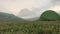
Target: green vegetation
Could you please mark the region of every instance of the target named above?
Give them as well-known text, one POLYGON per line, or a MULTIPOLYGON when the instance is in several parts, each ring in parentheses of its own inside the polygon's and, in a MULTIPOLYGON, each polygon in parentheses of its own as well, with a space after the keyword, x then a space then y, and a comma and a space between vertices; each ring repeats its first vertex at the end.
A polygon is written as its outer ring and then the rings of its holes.
POLYGON ((0 22, 0 34, 60 34, 60 21, 34 21, 32 22, 0 22))
POLYGON ((9 14, 0 12, 0 34, 60 34, 60 23, 59 19, 60 21, 60 16, 55 12, 51 10, 49 10, 45 12, 41 15, 40 20, 43 20, 41 21, 36 20, 38 21, 26 21, 12 14, 9 14))
POLYGON ((51 10, 48 10, 46 11, 41 15, 39 20, 44 21, 53 21, 60 20, 60 16, 55 12, 51 10))

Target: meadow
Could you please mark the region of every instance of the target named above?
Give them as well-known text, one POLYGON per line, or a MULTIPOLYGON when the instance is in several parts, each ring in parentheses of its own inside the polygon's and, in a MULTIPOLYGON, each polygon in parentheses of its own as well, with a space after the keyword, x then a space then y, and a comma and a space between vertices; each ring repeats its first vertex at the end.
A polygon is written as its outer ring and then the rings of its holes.
POLYGON ((60 21, 38 21, 26 22, 22 21, 24 22, 0 22, 0 34, 60 34, 60 21))

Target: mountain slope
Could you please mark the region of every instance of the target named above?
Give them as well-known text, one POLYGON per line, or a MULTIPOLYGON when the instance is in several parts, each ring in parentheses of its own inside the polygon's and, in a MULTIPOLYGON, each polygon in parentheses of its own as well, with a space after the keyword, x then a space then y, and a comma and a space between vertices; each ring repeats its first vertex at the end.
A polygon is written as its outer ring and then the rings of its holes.
POLYGON ((23 19, 19 18, 16 16, 15 15, 6 13, 0 12, 0 22, 3 21, 23 21, 23 19))

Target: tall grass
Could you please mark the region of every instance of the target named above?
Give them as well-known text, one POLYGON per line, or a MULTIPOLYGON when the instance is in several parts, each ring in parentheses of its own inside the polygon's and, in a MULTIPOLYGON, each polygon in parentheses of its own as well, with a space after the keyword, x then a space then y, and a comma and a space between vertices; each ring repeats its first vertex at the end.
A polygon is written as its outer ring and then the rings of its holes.
POLYGON ((60 34, 60 21, 35 21, 31 22, 4 22, 2 23, 1 21, 0 26, 0 34, 60 34))

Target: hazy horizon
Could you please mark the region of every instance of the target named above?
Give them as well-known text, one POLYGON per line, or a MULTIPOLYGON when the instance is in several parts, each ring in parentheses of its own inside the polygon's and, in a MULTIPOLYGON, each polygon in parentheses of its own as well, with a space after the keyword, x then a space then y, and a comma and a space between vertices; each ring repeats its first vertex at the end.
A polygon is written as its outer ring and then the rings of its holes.
MULTIPOLYGON (((18 16, 23 8, 24 9, 26 8, 31 11, 31 13, 34 17, 38 17, 41 13, 44 12, 45 10, 48 10, 50 9, 56 11, 57 13, 60 13, 60 4, 59 3, 60 3, 60 0, 0 0, 0 12, 6 12, 6 13, 10 13, 15 15, 18 16), (35 16, 34 14, 36 14, 35 16), (32 12, 34 12, 32 13, 32 12)), ((23 16, 23 17, 25 17, 25 18, 32 18, 32 16, 28 14, 29 16, 23 16)), ((25 12, 26 15, 26 12, 25 12)), ((25 15, 23 14, 23 15, 25 15)), ((21 16, 22 17, 22 16, 21 16)))

